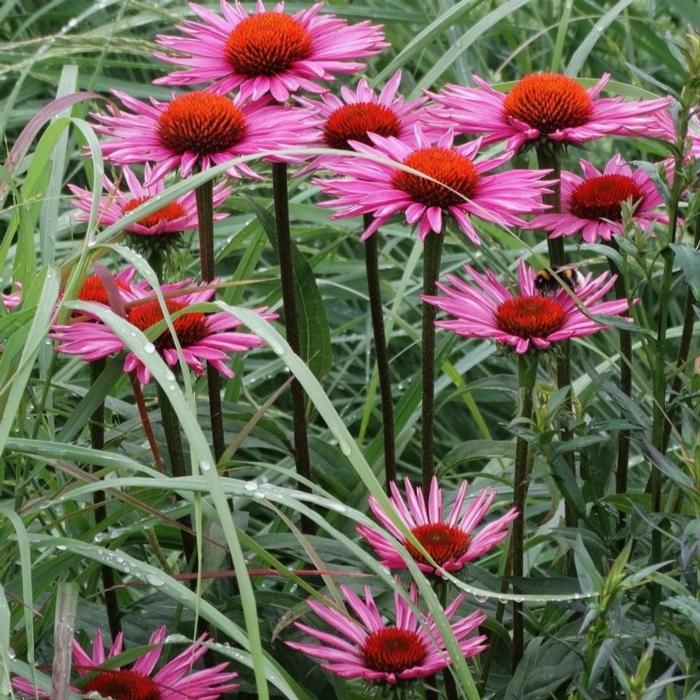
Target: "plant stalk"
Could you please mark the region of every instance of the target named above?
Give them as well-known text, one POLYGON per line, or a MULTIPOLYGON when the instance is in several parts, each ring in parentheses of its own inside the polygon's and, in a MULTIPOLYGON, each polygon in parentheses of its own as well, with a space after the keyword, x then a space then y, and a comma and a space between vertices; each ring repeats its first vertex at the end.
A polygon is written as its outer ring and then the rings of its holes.
MULTIPOLYGON (((106 608, 111 637, 114 642, 121 629, 121 616, 115 583, 114 569, 104 564, 101 568, 101 575, 106 608)), ((104 427, 105 413, 105 406, 103 401, 94 411, 89 422, 89 429, 92 449, 103 450, 105 443, 105 431, 104 427)), ((106 498, 105 491, 95 491, 93 495, 93 501, 95 508, 95 523, 98 528, 107 519, 106 498)), ((90 376, 91 384, 95 383, 105 368, 105 360, 98 360, 90 363, 90 376)))
MULTIPOLYGON (((296 293, 294 283, 295 276, 288 204, 287 167, 285 163, 272 163, 273 192, 276 226, 278 254, 279 258, 285 328, 288 343, 295 354, 300 354, 300 337, 296 293)), ((306 402, 303 389, 296 378, 290 385, 294 439, 294 455, 297 472, 300 476, 311 481, 311 472, 306 411, 306 402)), ((313 521, 302 516, 301 527, 303 533, 308 534, 314 531, 313 521)), ((308 490, 304 484, 299 484, 300 490, 308 490)))
MULTIPOLYGON (((158 385, 158 401, 161 413, 162 423, 169 455, 171 472, 173 477, 186 477, 186 463, 178 417, 164 390, 158 385)), ((186 529, 180 531, 183 550, 188 566, 192 565, 196 566, 195 558, 196 550, 196 540, 191 533, 192 529, 192 522, 188 514, 178 520, 186 529)), ((192 583, 196 586, 196 580, 192 583)))
MULTIPOLYGON (((552 170, 551 177, 557 180, 551 193, 544 196, 544 202, 550 206, 549 213, 557 213, 561 212, 561 146, 552 142, 547 142, 537 148, 537 155, 539 167, 543 169, 548 169, 552 170)), ((562 405, 565 421, 569 420, 572 415, 571 374, 571 352, 570 341, 559 343, 560 353, 557 359, 557 385, 559 389, 569 387, 566 398, 562 405)), ((547 242, 550 267, 555 270, 565 265, 566 261, 563 237, 554 238, 548 237, 547 242)), ((565 505, 565 522, 568 527, 576 528, 577 520, 576 512, 567 501, 565 505)), ((569 469, 575 477, 576 466, 574 452, 566 451, 562 456, 569 469)), ((573 438, 573 431, 568 427, 561 429, 560 438, 562 442, 570 442, 573 438)))
MULTIPOLYGON (((209 180, 201 185, 196 189, 196 199, 198 222, 200 253, 200 265, 202 281, 206 283, 211 282, 214 278, 214 254, 213 181, 209 180)), ((211 365, 207 363, 207 382, 208 388, 213 452, 217 463, 225 449, 225 439, 221 399, 221 378, 219 372, 211 365)))
MULTIPOLYGON (((421 447, 422 482, 424 494, 428 494, 434 471, 434 392, 435 362, 435 321, 437 310, 435 306, 424 301, 422 307, 422 351, 421 360, 422 394, 421 447)), ((430 233, 424 241, 423 278, 423 294, 427 296, 435 295, 437 289, 436 284, 438 279, 445 232, 438 234, 430 233)))
MULTIPOLYGON (((513 523, 512 536, 512 573, 515 578, 522 578, 524 571, 524 547, 526 520, 526 501, 529 482, 528 457, 529 445, 523 436, 517 436, 516 443, 513 490, 514 494, 514 505, 518 511, 518 516, 513 523)), ((537 373, 538 357, 536 351, 518 356, 518 377, 520 406, 519 415, 525 425, 532 421, 534 403, 533 396, 537 373)), ((513 601, 513 646, 512 669, 516 669, 524 653, 524 628, 523 603, 513 601)), ((514 583, 514 592, 518 591, 517 583, 514 583)))
MULTIPOLYGON (((630 399, 632 395, 632 337, 629 331, 620 328, 619 333, 620 363, 620 391, 630 399)), ((620 430, 618 436, 618 447, 616 471, 616 492, 619 495, 627 492, 628 468, 630 449, 630 430, 620 430)), ((621 271, 613 259, 609 259, 609 266, 612 274, 616 275, 615 286, 615 294, 617 299, 627 299, 626 285, 621 271)), ((610 245, 614 250, 618 250, 618 246, 613 241, 610 245)))
MULTIPOLYGON (((396 480, 396 459, 393 402, 388 350, 385 334, 379 271, 378 240, 378 234, 374 234, 365 243, 365 260, 369 302, 373 331, 374 345, 381 399, 382 421, 384 444, 384 462, 386 491, 390 492, 389 486, 391 482, 396 480)), ((372 218, 369 214, 364 216, 364 229, 370 225, 372 218)))

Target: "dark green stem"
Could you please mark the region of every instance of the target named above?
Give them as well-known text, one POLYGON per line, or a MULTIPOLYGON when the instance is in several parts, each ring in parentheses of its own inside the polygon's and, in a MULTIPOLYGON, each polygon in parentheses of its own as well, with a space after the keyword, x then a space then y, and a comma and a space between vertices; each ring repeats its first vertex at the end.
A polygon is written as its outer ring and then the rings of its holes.
MULTIPOLYGON (((211 282, 214 278, 214 234, 213 201, 213 181, 209 180, 201 185, 196 189, 196 198, 198 221, 200 253, 200 265, 202 282, 211 282)), ((213 451, 217 462, 225 450, 225 439, 221 399, 221 377, 218 371, 212 366, 207 363, 207 378, 213 451)))
MULTIPOLYGON (((632 394, 632 339, 630 331, 619 329, 620 364, 620 390, 626 396, 631 398, 632 394)), ((626 493, 627 489, 629 456, 630 452, 630 435, 629 430, 620 430, 618 436, 618 447, 616 471, 616 491, 618 495, 626 493)), ((627 299, 626 285, 621 271, 614 260, 610 257, 609 266, 612 274, 616 275, 615 286, 615 294, 617 299, 627 299)), ((617 246, 613 241, 610 246, 617 251, 617 246)))
MULTIPOLYGON (((288 204, 287 167, 285 163, 272 163, 273 192, 278 250, 285 326, 287 341, 295 355, 300 353, 300 340, 296 293, 294 283, 295 276, 288 204)), ((297 473, 302 477, 310 481, 311 473, 306 412, 306 402, 303 389, 296 378, 290 385, 294 439, 294 454, 297 473)), ((302 516, 302 531, 307 534, 314 531, 313 521, 302 516)), ((309 490, 302 484, 298 487, 302 490, 309 490)))
MULTIPOLYGON (((529 481, 528 464, 529 445, 524 437, 518 436, 516 442, 513 489, 514 493, 514 505, 519 513, 513 524, 512 535, 512 573, 515 579, 522 578, 524 571, 524 547, 526 520, 526 501, 529 481)), ((537 374, 538 356, 536 352, 518 356, 518 379, 520 406, 519 415, 522 420, 521 427, 525 427, 532 421, 533 407, 533 393, 537 374)), ((512 667, 514 671, 524 654, 524 632, 523 603, 513 601, 513 646, 512 667)), ((518 592, 517 582, 513 591, 518 592)))
MULTIPOLYGON (((113 641, 121 630, 121 614, 115 584, 114 570, 110 567, 103 565, 101 571, 108 620, 111 636, 113 641)), ((105 442, 105 431, 104 427, 105 413, 104 403, 100 403, 92 415, 89 422, 89 428, 92 450, 103 450, 105 442)), ((93 495, 93 501, 95 508, 95 522, 98 529, 107 518, 106 497, 104 491, 95 491, 93 495)), ((105 360, 98 360, 90 363, 91 384, 95 383, 105 368, 105 360)))
MULTIPOLYGON (((375 355, 377 364, 381 400, 384 446, 384 463, 386 488, 389 493, 389 483, 396 480, 396 460, 393 403, 388 351, 385 335, 378 257, 378 232, 365 241, 365 260, 369 302, 373 331, 375 355)), ((364 220, 365 230, 370 224, 373 218, 369 215, 365 215, 364 220)))
MULTIPOLYGON (((424 301, 422 307, 422 354, 421 358, 422 390, 421 454, 423 491, 427 495, 434 473, 434 436, 433 432, 434 416, 435 339, 435 321, 437 310, 435 306, 424 301)), ((429 233, 424 243, 423 278, 423 295, 434 296, 437 290, 436 283, 438 279, 445 232, 439 234, 429 233)))
MULTIPOLYGON (((693 329, 695 321, 695 306, 696 302, 693 290, 689 287, 686 295, 681 336, 676 363, 676 373, 669 392, 671 397, 678 396, 682 387, 682 380, 681 371, 688 359, 693 335, 693 329)), ((668 409, 668 419, 665 424, 662 446, 662 453, 667 451, 675 415, 678 408, 678 402, 668 409)), ((700 214, 694 218, 694 246, 696 250, 700 244, 700 214)))
MULTIPOLYGON (((185 455, 181 436, 179 420, 175 411, 162 387, 158 386, 157 388, 163 428, 169 455, 171 472, 173 477, 183 477, 187 475, 185 455)), ((180 531, 184 555, 188 563, 187 566, 196 566, 195 558, 196 550, 196 540, 191 533, 192 529, 192 522, 188 514, 178 520, 186 528, 180 531)), ((197 581, 192 581, 194 588, 197 581)))
MULTIPOLYGON (((544 196, 544 202, 550 206, 549 213, 559 213, 561 209, 561 145, 548 141, 537 148, 537 155, 540 168, 549 169, 553 172, 547 177, 558 180, 554 186, 552 192, 544 196)), ((571 354, 570 341, 560 343, 560 353, 557 359, 557 385, 559 389, 569 387, 566 399, 562 404, 562 410, 565 414, 564 419, 567 423, 572 415, 571 378, 571 354)), ((563 237, 552 238, 548 236, 547 241, 550 267, 555 270, 566 264, 563 237)), ((576 527, 577 517, 574 510, 567 501, 565 505, 565 520, 567 527, 576 527)), ((574 476, 576 469, 574 452, 568 451, 563 454, 563 459, 574 476)), ((561 442, 570 442, 573 437, 573 431, 568 427, 563 427, 560 436, 561 442)))

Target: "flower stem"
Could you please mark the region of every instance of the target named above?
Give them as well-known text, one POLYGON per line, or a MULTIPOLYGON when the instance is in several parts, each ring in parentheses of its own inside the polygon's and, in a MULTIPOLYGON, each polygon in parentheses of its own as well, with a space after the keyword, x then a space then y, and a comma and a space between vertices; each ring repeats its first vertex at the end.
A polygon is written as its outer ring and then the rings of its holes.
MULTIPOLYGON (((387 492, 389 492, 389 483, 396 480, 396 461, 393 404, 387 342, 385 336, 378 258, 378 234, 373 234, 365 243, 365 259, 369 301, 373 330, 375 354, 377 364, 383 423, 385 480, 387 492)), ((364 221, 364 229, 368 227, 371 222, 371 216, 365 214, 364 221)))
MULTIPOLYGON (((180 430, 180 424, 176 413, 163 389, 158 385, 158 399, 170 462, 172 477, 184 477, 186 473, 186 466, 185 457, 180 430)), ((191 535, 192 525, 190 516, 186 515, 178 520, 186 528, 180 531, 183 550, 187 562, 194 562, 194 557, 196 550, 196 539, 191 535)), ((192 582, 196 585, 196 581, 192 582)))
MULTIPOLYGON (((561 145, 552 142, 548 142, 537 148, 537 154, 539 167, 545 169, 551 169, 551 178, 557 180, 552 192, 544 196, 544 202, 550 206, 549 213, 559 213, 561 209, 561 145)), ((569 387, 566 399, 562 404, 562 410, 564 414, 564 420, 568 422, 572 414, 571 379, 571 354, 570 341, 560 343, 560 353, 557 360, 557 385, 559 389, 569 387)), ((563 238, 559 237, 555 238, 548 237, 547 241, 550 267, 555 269, 565 265, 566 261, 563 238)), ((577 519, 575 511, 567 501, 565 505, 565 522, 568 527, 576 527, 577 519)), ((572 451, 563 452, 563 458, 572 474, 576 472, 575 456, 572 451)), ((562 442, 568 442, 572 440, 574 434, 570 428, 564 427, 561 431, 560 438, 562 442)))
MULTIPOLYGON (((529 482, 528 463, 529 444, 523 436, 517 436, 516 443, 513 490, 514 494, 514 504, 519 513, 513 524, 512 535, 512 573, 515 578, 522 578, 524 571, 523 563, 526 515, 526 501, 529 482)), ((518 356, 518 376, 520 407, 519 414, 524 424, 531 423, 533 411, 533 393, 537 375, 538 357, 536 351, 518 356)), ((518 665, 524 653, 524 626, 522 602, 513 601, 513 648, 512 667, 514 671, 518 665)), ((514 592, 518 585, 514 584, 514 592)))
MULTIPOLYGON (((435 339, 435 320, 437 308, 423 301, 422 310, 422 354, 421 359, 422 391, 421 454, 423 493, 428 493, 434 472, 434 437, 433 433, 434 413, 435 339)), ((423 295, 435 295, 437 289, 436 284, 439 274, 442 251, 445 232, 439 234, 430 233, 424 241, 423 280, 423 295)))
MULTIPOLYGON (((121 616, 115 583, 114 569, 103 564, 101 571, 108 621, 111 635, 113 642, 121 629, 121 616)), ((105 442, 105 432, 104 428, 105 410, 104 401, 94 411, 89 422, 89 429, 91 441, 91 447, 96 450, 103 450, 105 442)), ((95 522, 98 527, 107 519, 106 496, 103 491, 95 491, 93 495, 93 501, 95 508, 95 522)), ((90 377, 91 383, 95 383, 105 368, 105 360, 98 360, 90 363, 90 377)))
MULTIPOLYGON (((689 286, 686 297, 681 336, 676 363, 676 373, 670 391, 670 397, 678 396, 682 386, 681 369, 688 359, 693 333, 693 328, 695 320, 695 295, 689 286)), ((664 454, 668 447, 675 414, 677 407, 677 403, 668 409, 668 419, 665 424, 661 450, 664 454)), ((700 244, 700 213, 694 219, 694 246, 696 250, 700 244)))
MULTIPOLYGON (((620 364, 620 390, 627 397, 632 397, 632 339, 630 331, 619 329, 620 364)), ((628 467, 630 448, 630 435, 629 430, 620 430, 618 437, 618 449, 616 471, 616 494, 623 494, 627 492, 628 467)), ((621 271, 613 259, 609 259, 609 266, 612 274, 616 275, 615 286, 615 294, 617 299, 627 299, 626 285, 621 271)), ((610 245, 614 250, 618 250, 618 246, 613 241, 610 245)))
MULTIPOLYGON (((209 180, 196 188, 196 199, 199 235, 201 277, 203 282, 211 282, 214 278, 214 250, 213 181, 209 180)), ((225 439, 221 400, 221 379, 217 370, 207 363, 207 378, 213 451, 217 462, 225 450, 225 439)))
POLYGON ((132 389, 139 414, 156 467, 161 474, 165 474, 165 469, 163 464, 149 417, 142 390, 139 381, 133 372, 129 374, 131 382, 132 389))
MULTIPOLYGON (((279 258, 285 326, 287 341, 294 353, 300 354, 300 338, 296 294, 294 284, 294 268, 288 204, 287 167, 285 163, 272 163, 273 192, 276 226, 278 254, 279 258)), ((311 481, 311 473, 306 412, 306 402, 303 389, 296 378, 290 385, 294 439, 294 455, 297 472, 303 478, 311 481)), ((313 521, 302 516, 302 531, 307 534, 314 531, 313 521)), ((303 483, 299 488, 303 490, 307 490, 303 483)))

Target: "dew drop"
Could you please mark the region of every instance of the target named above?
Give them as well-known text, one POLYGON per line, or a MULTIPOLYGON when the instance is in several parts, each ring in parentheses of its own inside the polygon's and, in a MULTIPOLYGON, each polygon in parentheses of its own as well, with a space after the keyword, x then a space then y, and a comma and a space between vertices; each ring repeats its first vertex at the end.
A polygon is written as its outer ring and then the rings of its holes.
POLYGON ((347 457, 351 456, 351 448, 347 443, 340 441, 339 446, 341 453, 347 457))
POLYGON ((144 352, 148 354, 152 354, 154 353, 156 349, 154 345, 154 344, 149 342, 144 345, 144 352))
POLYGON ((506 598, 500 597, 499 596, 498 601, 501 605, 506 605, 508 601, 506 598))
POLYGON ((166 381, 171 382, 175 381, 175 377, 174 373, 168 370, 165 375, 165 377, 166 381))
POLYGON ((201 461, 199 466, 202 472, 208 472, 212 469, 212 465, 207 461, 201 461))
POLYGON ((16 659, 16 654, 15 650, 11 647, 7 647, 7 657, 13 660, 16 659))
POLYGON ((475 594, 475 596, 474 596, 477 601, 481 603, 485 603, 488 599, 489 595, 483 595, 475 594))
POLYGON ((159 587, 164 585, 165 581, 161 578, 154 575, 148 574, 146 578, 147 583, 155 587, 159 587))
POLYGON ((244 484, 244 489, 250 492, 256 491, 258 489, 258 485, 256 481, 249 481, 244 484))
POLYGON ((69 548, 65 545, 57 545, 56 548, 57 550, 61 551, 65 551, 69 548))

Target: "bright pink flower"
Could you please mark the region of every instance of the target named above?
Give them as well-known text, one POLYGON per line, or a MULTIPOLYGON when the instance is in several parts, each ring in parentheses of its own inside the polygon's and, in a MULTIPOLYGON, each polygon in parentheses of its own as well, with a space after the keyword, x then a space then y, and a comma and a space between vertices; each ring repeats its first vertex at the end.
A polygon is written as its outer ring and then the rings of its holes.
MULTIPOLYGON (((415 126, 420 123, 423 112, 421 108, 427 98, 406 102, 398 92, 401 79, 401 71, 397 71, 378 94, 369 85, 366 79, 361 79, 354 91, 345 86, 340 88, 340 97, 328 92, 322 93, 320 102, 299 97, 298 102, 318 114, 322 121, 321 130, 321 144, 328 148, 352 150, 351 142, 355 141, 372 146, 370 134, 401 139, 410 139, 415 126)), ((329 161, 329 156, 319 156, 306 170, 322 167, 329 161)), ((424 130, 432 128, 423 124, 424 130)))
MULTIPOLYGON (((115 700, 215 700, 222 695, 238 688, 238 684, 232 682, 238 674, 227 670, 227 662, 193 672, 193 667, 208 649, 202 644, 208 636, 203 634, 197 641, 155 672, 155 668, 160 657, 167 632, 164 626, 153 632, 148 643, 156 647, 137 659, 130 668, 111 668, 100 670, 106 661, 120 655, 123 650, 123 634, 119 633, 109 651, 105 652, 101 630, 96 630, 91 653, 86 652, 74 639, 73 644, 73 664, 80 677, 92 673, 91 678, 79 688, 71 688, 72 692, 79 694, 99 693, 101 697, 111 697, 115 700)), ((38 690, 26 679, 15 678, 12 683, 16 690, 30 697, 49 697, 48 693, 38 690)))
MULTIPOLYGON (((469 562, 477 559, 496 546, 506 537, 509 525, 517 516, 517 509, 512 509, 474 533, 488 512, 496 496, 495 489, 484 488, 466 505, 465 500, 469 486, 467 480, 461 483, 449 514, 443 512, 443 491, 438 485, 437 479, 433 476, 427 500, 421 488, 412 488, 409 479, 405 480, 405 501, 395 482, 390 483, 392 504, 402 522, 423 546, 440 568, 449 572, 459 571, 469 562)), ((356 529, 370 544, 384 565, 394 569, 406 568, 405 561, 385 537, 370 527, 360 525, 356 529)), ((369 506, 380 524, 405 546, 423 572, 428 573, 439 573, 405 537, 375 499, 370 495, 369 506)))
POLYGON ((656 222, 668 222, 668 217, 664 214, 654 210, 664 203, 651 178, 641 170, 632 170, 620 155, 616 153, 607 164, 602 173, 586 160, 580 161, 583 178, 566 171, 561 173, 562 213, 545 213, 534 218, 528 225, 532 228, 542 228, 549 231, 549 237, 572 236, 581 232, 584 242, 593 243, 600 239, 607 241, 623 232, 622 211, 623 202, 635 205, 631 220, 647 231, 656 222))
POLYGON ((595 278, 589 273, 573 291, 562 287, 552 295, 541 295, 535 284, 536 272, 521 261, 518 270, 520 294, 514 294, 488 270, 484 276, 465 264, 465 269, 476 285, 471 285, 452 275, 447 276, 448 284, 437 283, 444 296, 427 296, 423 299, 453 317, 448 320, 437 321, 436 325, 465 337, 476 338, 488 338, 514 347, 519 355, 531 349, 546 350, 551 344, 590 335, 608 327, 591 315, 620 315, 628 310, 628 300, 600 301, 613 286, 616 277, 605 273, 595 278))
MULTIPOLYGON (((121 190, 118 182, 112 182, 106 175, 103 180, 106 195, 100 198, 98 221, 101 226, 108 226, 116 223, 139 206, 163 192, 166 183, 161 179, 153 182, 151 166, 147 163, 143 174, 146 184, 142 184, 130 168, 124 167, 121 171, 129 192, 121 190)), ((128 226, 125 231, 140 236, 150 236, 179 233, 197 228, 198 224, 195 193, 192 191, 128 226)), ((94 195, 91 191, 69 184, 68 187, 75 196, 71 203, 81 211, 74 218, 78 221, 88 221, 94 195)), ((213 203, 216 208, 231 196, 232 189, 222 182, 215 185, 213 203)), ((215 220, 225 219, 228 214, 218 212, 213 215, 215 220)))
MULTIPOLYGON (((227 364, 231 352, 242 352, 264 345, 264 341, 255 334, 235 331, 243 324, 226 312, 206 313, 195 311, 183 313, 172 321, 185 361, 197 375, 202 375, 206 361, 227 377, 233 377, 234 373, 227 364)), ((125 344, 110 327, 104 324, 78 320, 70 325, 55 325, 50 337, 58 341, 57 350, 65 354, 76 355, 89 362, 95 361, 126 349, 125 344)), ((137 300, 127 305, 126 319, 143 332, 164 320, 163 312, 152 290, 135 284, 131 289, 137 300)), ((214 292, 213 288, 205 288, 180 295, 169 295, 176 289, 189 286, 189 281, 172 285, 163 285, 161 289, 167 294, 166 305, 171 316, 195 304, 210 300, 214 292)), ((169 366, 175 366, 178 362, 178 356, 173 337, 166 327, 151 343, 154 352, 158 351, 169 366)), ((135 371, 140 383, 147 384, 151 377, 150 372, 137 356, 128 351, 124 364, 124 372, 135 371)), ((278 316, 262 308, 256 311, 263 319, 272 320, 278 316)))
POLYGON ((477 76, 473 78, 478 88, 469 88, 457 85, 448 85, 439 93, 431 95, 439 106, 432 111, 436 121, 448 125, 460 134, 483 134, 486 144, 508 139, 507 150, 518 151, 526 142, 544 138, 554 141, 579 145, 606 136, 645 137, 674 140, 674 126, 668 110, 671 98, 625 101, 622 97, 606 98, 598 97, 611 77, 607 73, 592 87, 587 90, 571 77, 554 73, 533 73, 523 77, 508 93, 498 92, 477 76))
POLYGON ((188 21, 177 27, 185 36, 157 36, 157 43, 187 56, 174 56, 160 52, 155 55, 165 61, 186 68, 153 81, 158 84, 187 85, 213 82, 213 88, 221 92, 229 92, 239 87, 242 98, 258 99, 268 93, 282 103, 292 93, 302 90, 319 93, 328 89, 317 82, 333 80, 336 74, 353 73, 362 69, 365 64, 356 60, 377 54, 387 46, 380 26, 375 26, 366 21, 350 26, 343 20, 333 15, 321 15, 322 2, 291 15, 284 13, 283 3, 278 3, 272 11, 266 11, 262 1, 258 0, 255 12, 251 14, 238 2, 233 5, 221 0, 222 17, 200 5, 190 4, 192 9, 202 22, 188 21))
POLYGON ((391 165, 359 157, 340 158, 328 164, 329 169, 344 179, 321 180, 315 181, 324 192, 336 197, 319 205, 339 209, 331 218, 343 218, 372 214, 374 219, 360 239, 365 240, 397 213, 404 212, 409 225, 417 225, 421 241, 430 233, 442 234, 443 228, 443 214, 447 213, 476 245, 480 240, 470 220, 470 214, 502 226, 525 225, 520 215, 543 211, 542 197, 549 183, 543 179, 548 171, 536 170, 514 170, 489 175, 485 174, 509 160, 507 156, 477 162, 473 160, 479 151, 480 140, 453 147, 453 134, 449 131, 435 143, 417 125, 411 140, 402 141, 394 137, 370 136, 373 146, 354 141, 350 144, 355 150, 373 157, 396 161, 423 173, 431 179, 410 173, 391 165))
POLYGON ((16 292, 7 294, 3 293, 1 294, 2 300, 3 305, 6 311, 10 311, 18 307, 21 303, 21 286, 18 282, 15 285, 16 292))
MULTIPOLYGON (((122 111, 110 105, 108 115, 93 114, 99 124, 94 129, 107 137, 102 143, 103 155, 110 161, 124 165, 149 162, 155 163, 150 180, 158 180, 176 168, 184 178, 197 169, 202 170, 237 157, 314 143, 317 139, 311 116, 305 110, 274 105, 268 101, 249 103, 238 97, 234 99, 211 91, 198 91, 174 96, 170 102, 160 102, 151 97, 147 104, 119 91, 113 91, 130 112, 122 111)), ((233 177, 245 176, 255 179, 261 179, 246 163, 240 163, 226 171, 233 177)), ((268 159, 281 160, 299 160, 282 156, 268 159)))
MULTIPOLYGON (((321 644, 287 642, 288 646, 312 657, 323 660, 322 668, 344 678, 359 678, 371 682, 394 684, 398 682, 429 676, 450 665, 451 659, 433 619, 429 614, 416 615, 398 592, 394 594, 395 624, 385 624, 368 587, 364 590, 364 601, 347 586, 340 586, 341 591, 352 612, 353 617, 310 599, 306 601, 316 615, 340 633, 339 635, 321 631, 301 623, 294 623, 301 631, 321 642, 321 644)), ((452 623, 452 628, 465 658, 480 654, 487 646, 485 636, 468 636, 487 618, 481 612, 475 612, 452 623)), ((458 595, 445 610, 446 618, 452 618, 463 600, 463 595, 458 595)), ((417 587, 412 586, 410 593, 414 604, 418 603, 417 587)))

